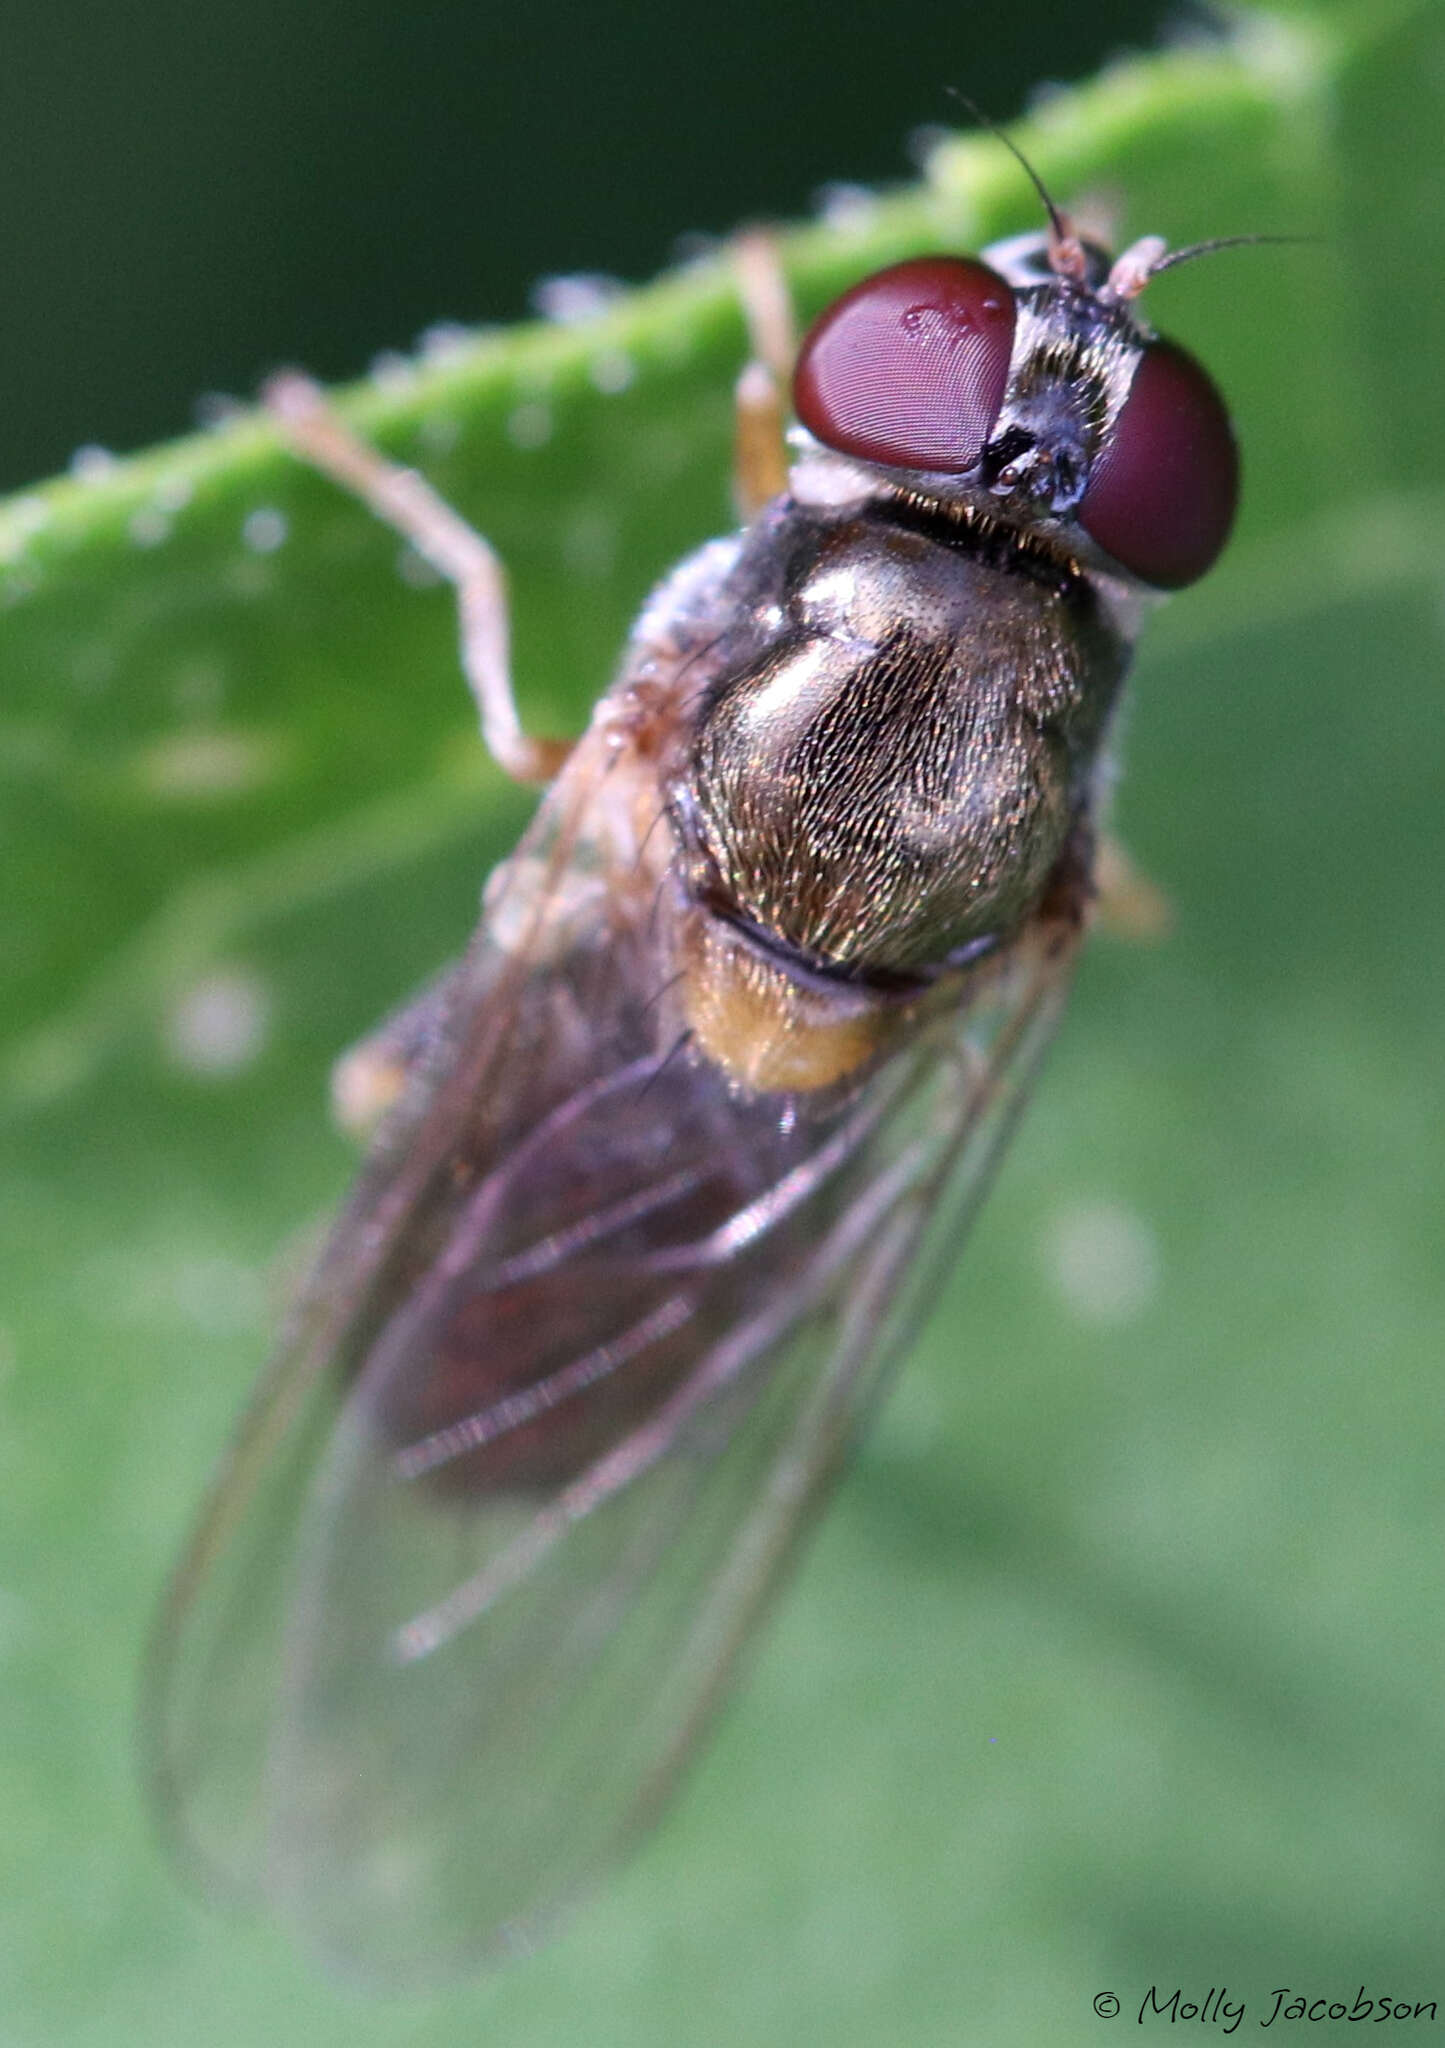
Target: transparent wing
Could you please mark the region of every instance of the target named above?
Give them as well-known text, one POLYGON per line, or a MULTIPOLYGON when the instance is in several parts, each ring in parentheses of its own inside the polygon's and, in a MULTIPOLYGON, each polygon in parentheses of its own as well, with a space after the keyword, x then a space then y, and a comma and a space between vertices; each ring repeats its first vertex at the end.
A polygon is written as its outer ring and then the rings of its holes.
POLYGON ((598 892, 588 806, 560 789, 522 856, 487 938, 451 990, 456 1013, 343 1220, 177 1588, 156 1667, 163 1798, 204 1857, 261 1884, 344 1971, 383 1980, 433 1979, 537 1933, 650 1817, 728 1676, 739 1648, 896 1352, 929 1270, 957 1247, 1064 998, 1073 942, 1021 942, 958 1014, 936 1018, 859 1084, 811 1097, 744 1100, 713 1069, 662 1038, 647 904, 614 883, 598 892))

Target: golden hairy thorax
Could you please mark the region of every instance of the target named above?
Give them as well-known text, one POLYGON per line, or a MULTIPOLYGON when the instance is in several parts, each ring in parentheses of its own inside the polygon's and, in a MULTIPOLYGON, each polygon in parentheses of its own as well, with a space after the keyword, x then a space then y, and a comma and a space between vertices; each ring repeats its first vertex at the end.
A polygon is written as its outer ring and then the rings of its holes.
POLYGON ((678 936, 680 997, 693 1046, 753 1090, 816 1090, 852 1072, 896 1038, 966 962, 1005 946, 1028 922, 1087 802, 1101 736, 1126 656, 1074 570, 999 532, 965 533, 914 508, 881 507, 832 519, 782 515, 784 574, 754 611, 760 629, 709 678, 674 764, 668 795, 687 907, 678 936))
POLYGON ((695 893, 813 963, 855 978, 929 976, 966 945, 1002 937, 1028 915, 1068 835, 1097 738, 1099 633, 1089 594, 1076 577, 949 546, 880 519, 846 521, 802 547, 770 641, 719 681, 699 722, 678 805, 691 829, 695 893))
POLYGON ((968 529, 926 504, 886 502, 822 513, 784 498, 734 548, 684 569, 646 616, 603 720, 614 750, 598 793, 615 842, 606 861, 641 905, 660 953, 658 1021, 745 1090, 813 1093, 857 1072, 932 1012, 969 963, 1002 950, 1029 921, 1083 809, 1125 652, 1073 565, 989 522, 968 529))

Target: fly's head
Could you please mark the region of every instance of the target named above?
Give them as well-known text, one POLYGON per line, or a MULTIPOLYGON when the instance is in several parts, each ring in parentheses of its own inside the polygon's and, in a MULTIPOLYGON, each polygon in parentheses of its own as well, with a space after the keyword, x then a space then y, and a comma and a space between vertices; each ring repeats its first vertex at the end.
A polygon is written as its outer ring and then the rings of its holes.
POLYGON ((1138 242, 1119 257, 1054 229, 996 244, 980 258, 926 257, 898 263, 860 282, 822 314, 804 341, 795 377, 795 404, 805 432, 795 478, 802 495, 841 497, 867 483, 919 495, 973 519, 994 519, 1038 539, 1061 559, 1142 592, 1171 590, 1195 581, 1212 565, 1228 538, 1237 498, 1238 458, 1227 412, 1212 379, 1186 350, 1154 334, 1140 319, 1135 302, 1149 278, 1172 261, 1157 237, 1138 242))

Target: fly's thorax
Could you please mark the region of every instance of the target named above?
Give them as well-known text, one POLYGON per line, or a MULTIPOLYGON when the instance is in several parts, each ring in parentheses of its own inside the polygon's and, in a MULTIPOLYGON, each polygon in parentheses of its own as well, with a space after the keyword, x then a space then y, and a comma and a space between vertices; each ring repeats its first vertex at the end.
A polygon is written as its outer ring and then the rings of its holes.
POLYGON ((808 966, 878 986, 933 978, 959 956, 1007 939, 1030 914, 1083 803, 1128 652, 1083 577, 997 522, 955 519, 926 503, 883 497, 853 516, 796 516, 790 574, 769 631, 747 660, 715 681, 669 799, 694 899, 808 966))

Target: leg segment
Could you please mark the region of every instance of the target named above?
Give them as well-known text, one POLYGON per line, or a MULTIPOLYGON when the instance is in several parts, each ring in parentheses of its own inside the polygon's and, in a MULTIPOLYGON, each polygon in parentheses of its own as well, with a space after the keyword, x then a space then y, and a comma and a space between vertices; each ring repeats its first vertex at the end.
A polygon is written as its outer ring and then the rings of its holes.
POLYGON ((570 742, 534 739, 523 731, 514 699, 509 664, 507 604, 502 566, 487 541, 451 509, 418 472, 392 464, 350 432, 309 377, 286 371, 270 380, 262 394, 267 408, 298 455, 358 497, 456 589, 458 603, 462 667, 479 709, 483 740, 499 767, 521 782, 549 781, 565 759, 570 742))
POLYGON ((786 486, 788 465, 785 438, 787 397, 795 350, 794 321, 790 295, 773 238, 762 230, 750 230, 735 239, 730 252, 747 323, 751 358, 738 380, 735 396, 734 489, 740 512, 748 519, 786 486))
POLYGON ((336 1060, 331 1071, 331 1103, 333 1120, 349 1136, 362 1142, 368 1141, 387 1113, 400 1098, 413 1074, 424 1066, 438 1044, 451 1003, 453 978, 461 979, 460 962, 443 973, 336 1060))
POLYGON ((1172 908, 1165 893, 1137 867, 1119 839, 1106 831, 1098 844, 1094 872, 1095 906, 1100 928, 1113 937, 1140 943, 1155 943, 1168 936, 1173 922, 1172 908))

